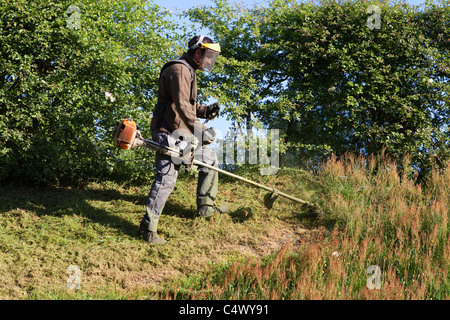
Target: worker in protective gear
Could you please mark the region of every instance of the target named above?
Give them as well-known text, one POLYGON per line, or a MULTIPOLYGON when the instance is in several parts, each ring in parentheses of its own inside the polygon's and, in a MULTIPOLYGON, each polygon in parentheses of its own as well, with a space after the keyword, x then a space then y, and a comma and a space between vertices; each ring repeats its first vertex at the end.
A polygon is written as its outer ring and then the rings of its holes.
MULTIPOLYGON (((218 166, 218 158, 212 149, 204 147, 214 141, 215 129, 206 127, 198 118, 212 120, 220 114, 220 106, 216 103, 208 106, 197 104, 197 93, 196 70, 211 71, 220 52, 220 45, 209 38, 204 36, 195 36, 188 42, 189 50, 179 58, 165 64, 161 71, 159 81, 158 102, 155 107, 151 123, 152 139, 159 144, 175 148, 179 147, 183 141, 193 141, 192 135, 196 136, 201 145, 195 155, 196 159, 213 166, 218 166)), ((139 230, 140 234, 144 240, 154 244, 162 244, 167 241, 158 236, 157 231, 158 222, 166 202, 176 183, 180 164, 173 161, 169 156, 157 153, 155 167, 156 176, 150 190, 146 204, 146 212, 141 222, 139 230)), ((218 189, 218 172, 202 167, 199 170, 197 190, 196 194, 198 214, 203 217, 209 217, 217 211, 214 203, 218 189)))

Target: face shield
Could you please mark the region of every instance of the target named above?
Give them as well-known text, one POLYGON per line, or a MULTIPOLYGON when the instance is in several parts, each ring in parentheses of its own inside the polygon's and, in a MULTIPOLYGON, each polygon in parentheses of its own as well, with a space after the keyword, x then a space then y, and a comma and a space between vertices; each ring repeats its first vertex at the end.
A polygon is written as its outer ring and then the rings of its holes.
POLYGON ((197 43, 193 45, 190 49, 196 49, 198 48, 206 50, 200 63, 200 69, 206 72, 210 72, 212 69, 221 51, 220 46, 218 43, 204 43, 203 40, 206 37, 202 35, 199 39, 197 43))
POLYGON ((212 69, 219 55, 219 52, 210 49, 206 49, 205 53, 202 59, 200 66, 201 70, 205 71, 206 72, 210 72, 212 69))

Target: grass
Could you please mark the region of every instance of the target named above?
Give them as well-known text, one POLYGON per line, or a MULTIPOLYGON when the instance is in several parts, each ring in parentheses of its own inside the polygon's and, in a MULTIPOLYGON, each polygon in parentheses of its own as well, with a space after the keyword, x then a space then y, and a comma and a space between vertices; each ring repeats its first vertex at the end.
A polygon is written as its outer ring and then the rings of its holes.
POLYGON ((302 234, 299 241, 287 244, 269 261, 247 260, 242 263, 234 262, 227 270, 205 276, 200 287, 193 287, 187 293, 179 290, 167 290, 167 297, 178 299, 396 299, 448 299, 450 295, 450 277, 448 271, 450 264, 449 224, 448 220, 450 204, 449 192, 450 180, 450 166, 443 172, 434 172, 425 186, 415 183, 414 176, 410 177, 399 175, 394 164, 386 159, 366 159, 347 156, 340 160, 332 159, 322 166, 318 173, 324 206, 327 212, 328 228, 302 234), (378 267, 380 274, 374 278, 370 266, 378 267), (380 288, 374 289, 372 281, 378 281, 380 288))
POLYGON ((227 204, 229 212, 206 219, 195 217, 195 175, 182 174, 160 220, 160 234, 170 242, 164 246, 149 246, 137 238, 137 228, 144 211, 144 205, 149 186, 123 187, 111 183, 91 184, 82 189, 61 188, 39 190, 23 187, 2 187, 0 198, 0 298, 5 299, 434 299, 449 299, 450 283, 449 207, 450 165, 446 170, 433 172, 426 184, 417 183, 413 172, 407 176, 397 173, 396 165, 382 155, 368 159, 349 156, 340 159, 332 158, 321 166, 314 175, 300 170, 282 169, 277 176, 260 176, 254 172, 244 173, 247 177, 303 199, 320 204, 325 213, 319 220, 311 217, 305 208, 287 199, 279 199, 270 212, 262 204, 264 192, 222 176, 218 202, 227 204), (78 266, 81 271, 81 289, 66 288, 69 265, 78 266), (369 273, 369 266, 376 266, 380 271, 379 277, 369 273), (369 281, 378 281, 380 289, 369 289, 369 281))
MULTIPOLYGON (((166 206, 160 222, 159 233, 170 242, 163 246, 150 246, 139 239, 137 235, 138 226, 145 210, 145 202, 150 186, 132 187, 121 187, 113 183, 91 184, 81 189, 69 188, 38 189, 21 186, 2 186, 0 192, 0 299, 156 299, 174 280, 187 276, 196 277, 223 265, 253 257, 262 257, 280 249, 283 244, 295 240, 296 233, 301 231, 301 226, 285 219, 300 210, 292 201, 277 201, 277 208, 269 211, 263 207, 263 194, 257 189, 226 178, 221 181, 218 203, 228 205, 228 212, 208 219, 202 219, 196 216, 195 194, 196 174, 180 174, 179 181, 166 206), (65 286, 70 276, 67 271, 72 264, 81 270, 81 289, 71 290, 65 286)), ((251 178, 265 183, 277 185, 277 177, 261 177, 255 174, 251 178)))

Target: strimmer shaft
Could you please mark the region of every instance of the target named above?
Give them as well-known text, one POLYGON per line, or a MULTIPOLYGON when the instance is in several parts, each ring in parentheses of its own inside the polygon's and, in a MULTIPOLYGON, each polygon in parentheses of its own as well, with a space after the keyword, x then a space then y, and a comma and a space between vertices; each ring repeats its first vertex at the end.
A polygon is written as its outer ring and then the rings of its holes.
MULTIPOLYGON (((317 206, 305 200, 300 199, 279 191, 273 188, 268 187, 253 181, 221 169, 207 164, 197 160, 193 159, 192 164, 198 166, 202 166, 239 180, 270 192, 272 193, 276 193, 277 195, 308 206, 313 207, 317 206)), ((162 146, 150 140, 145 139, 141 137, 138 137, 138 145, 172 157, 181 161, 180 151, 169 147, 162 146)))
POLYGON ((270 192, 277 192, 278 195, 294 201, 302 204, 312 206, 312 204, 304 200, 302 200, 287 194, 279 191, 273 188, 268 187, 253 181, 221 169, 204 163, 196 160, 194 158, 193 163, 193 164, 197 166, 202 166, 210 169, 239 180, 247 183, 270 192))

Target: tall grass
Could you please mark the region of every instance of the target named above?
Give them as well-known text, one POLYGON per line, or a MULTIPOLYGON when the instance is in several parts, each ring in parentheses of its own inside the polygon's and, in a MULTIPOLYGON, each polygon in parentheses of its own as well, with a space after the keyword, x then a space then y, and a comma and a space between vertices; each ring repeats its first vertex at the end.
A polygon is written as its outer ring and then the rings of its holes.
POLYGON ((182 288, 176 287, 167 288, 160 297, 166 299, 343 299, 448 299, 450 295, 450 276, 449 211, 450 165, 443 171, 434 170, 426 182, 419 184, 413 171, 399 174, 396 164, 382 153, 379 157, 364 158, 347 155, 340 159, 332 158, 321 166, 317 173, 322 194, 322 205, 327 214, 323 218, 329 228, 319 228, 300 236, 297 242, 287 245, 275 255, 266 261, 248 260, 242 263, 235 262, 225 269, 209 274, 202 279, 182 288), (381 271, 378 275, 371 272, 370 265, 381 271), (373 283, 380 284, 374 288, 373 283))
MULTIPOLYGON (((435 170, 424 183, 417 183, 415 171, 398 172, 396 164, 382 154, 376 157, 365 158, 348 155, 340 158, 331 158, 320 166, 314 175, 299 170, 283 169, 275 177, 249 173, 249 178, 311 202, 318 202, 325 212, 320 219, 311 218, 307 209, 291 201, 280 199, 269 212, 262 203, 263 194, 233 180, 221 179, 219 203, 223 201, 229 206, 229 212, 204 220, 195 217, 195 177, 187 176, 181 177, 160 221, 161 235, 170 241, 163 247, 148 246, 137 237, 137 230, 144 208, 149 186, 123 188, 114 184, 93 184, 83 189, 61 188, 44 190, 22 187, 0 187, 0 299, 446 299, 450 297, 449 191, 450 181, 450 166, 441 171, 435 170), (69 265, 77 265, 82 270, 81 287, 78 291, 66 289, 69 265)), ((407 158, 400 168, 407 168, 407 158)))

